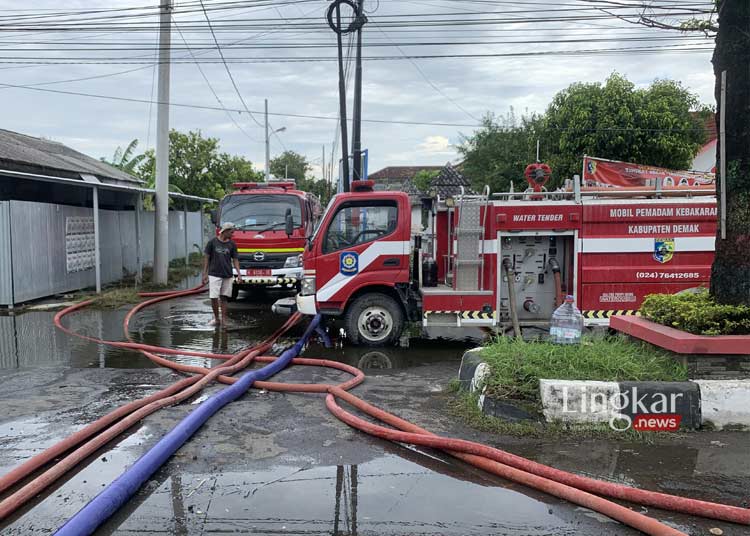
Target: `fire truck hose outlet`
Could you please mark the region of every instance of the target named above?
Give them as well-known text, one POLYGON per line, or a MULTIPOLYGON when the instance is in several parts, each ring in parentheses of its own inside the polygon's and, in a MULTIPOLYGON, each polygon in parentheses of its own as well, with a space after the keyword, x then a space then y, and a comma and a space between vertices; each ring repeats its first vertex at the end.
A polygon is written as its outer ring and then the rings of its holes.
POLYGON ((521 338, 522 336, 518 316, 514 279, 514 274, 512 270, 512 262, 508 257, 502 260, 502 265, 505 272, 508 285, 509 301, 509 307, 515 338, 521 338))
POLYGON ((559 307, 564 301, 562 292, 561 275, 561 268, 559 263, 556 258, 550 258, 548 262, 550 267, 553 272, 555 285, 555 307, 559 307))

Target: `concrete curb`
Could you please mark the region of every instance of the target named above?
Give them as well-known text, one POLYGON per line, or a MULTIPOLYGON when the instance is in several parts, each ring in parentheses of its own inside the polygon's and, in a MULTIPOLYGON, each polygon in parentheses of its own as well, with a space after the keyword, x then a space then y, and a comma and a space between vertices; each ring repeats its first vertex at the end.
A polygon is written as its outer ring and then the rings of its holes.
MULTIPOLYGON (((681 427, 696 429, 707 425, 719 430, 727 427, 750 431, 750 380, 693 380, 682 382, 610 382, 571 380, 541 379, 539 388, 544 417, 548 422, 557 421, 573 423, 608 423, 614 419, 632 419, 641 414, 673 413, 681 416, 681 427)), ((484 384, 490 372, 489 367, 481 358, 481 346, 464 353, 459 371, 459 380, 462 389, 474 393, 480 393, 478 406, 484 414, 513 421, 535 418, 512 401, 495 399, 485 395, 486 388, 484 384)))
POLYGON ((697 429, 708 424, 719 430, 726 427, 750 430, 750 380, 694 380, 682 382, 607 382, 540 379, 540 392, 544 414, 547 421, 602 423, 618 415, 633 419, 636 415, 665 413, 681 415, 681 427, 697 429), (628 404, 622 410, 618 409, 626 400, 628 404))
POLYGON ((500 418, 511 421, 518 421, 536 419, 528 411, 511 401, 493 398, 486 395, 485 381, 490 372, 489 366, 483 360, 481 355, 482 347, 478 347, 464 352, 459 370, 459 380, 461 389, 474 393, 479 392, 478 408, 486 415, 500 418))

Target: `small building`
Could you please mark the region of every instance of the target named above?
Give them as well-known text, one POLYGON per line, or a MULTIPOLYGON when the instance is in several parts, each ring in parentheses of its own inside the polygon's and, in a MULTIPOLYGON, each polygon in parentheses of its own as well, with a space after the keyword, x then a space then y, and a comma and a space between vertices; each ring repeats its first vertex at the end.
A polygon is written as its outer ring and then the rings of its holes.
MULTIPOLYGON (((0 129, 0 305, 10 306, 43 297, 116 282, 128 274, 140 274, 143 265, 153 263, 154 212, 142 211, 142 195, 154 193, 138 179, 114 167, 72 149, 60 143, 0 129)), ((169 241, 170 259, 184 257, 203 245, 203 220, 200 204, 214 200, 171 194, 179 200, 179 210, 169 211, 170 234, 169 241)))

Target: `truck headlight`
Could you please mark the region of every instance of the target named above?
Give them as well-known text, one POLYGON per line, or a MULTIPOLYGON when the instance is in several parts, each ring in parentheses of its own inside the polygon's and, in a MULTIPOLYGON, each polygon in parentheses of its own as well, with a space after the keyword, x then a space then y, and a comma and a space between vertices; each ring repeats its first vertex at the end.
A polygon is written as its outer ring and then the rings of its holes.
POLYGON ((287 257, 285 261, 284 268, 297 268, 302 266, 302 255, 291 256, 287 257))
POLYGON ((303 296, 310 296, 316 293, 316 276, 304 276, 301 283, 301 287, 300 294, 303 296))

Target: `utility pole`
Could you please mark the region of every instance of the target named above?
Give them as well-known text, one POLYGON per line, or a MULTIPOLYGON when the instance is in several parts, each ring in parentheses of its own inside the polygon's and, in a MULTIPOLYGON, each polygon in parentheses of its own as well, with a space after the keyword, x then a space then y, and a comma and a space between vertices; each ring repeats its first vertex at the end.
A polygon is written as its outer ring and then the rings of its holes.
POLYGON ((153 279, 156 284, 166 285, 168 280, 169 248, 168 240, 169 232, 169 113, 170 87, 171 12, 173 8, 173 0, 162 0, 160 7, 159 65, 158 76, 158 96, 156 152, 155 225, 153 279))
POLYGON ((346 106, 346 94, 343 59, 343 47, 341 25, 341 20, 340 3, 335 3, 336 18, 339 77, 340 120, 341 126, 342 164, 343 180, 343 192, 349 192, 349 159, 348 136, 348 130, 346 106))
MULTIPOLYGON (((356 61, 353 112, 353 127, 352 142, 353 164, 353 180, 362 180, 362 155, 361 132, 362 102, 362 35, 364 23, 359 26, 357 33, 356 61)), ((357 17, 364 17, 364 0, 357 0, 357 17)))
POLYGON ((321 169, 322 175, 322 179, 326 184, 326 171, 325 150, 325 145, 322 145, 322 160, 321 169))
POLYGON ((269 131, 268 108, 268 99, 265 99, 265 181, 269 183, 270 177, 270 146, 269 131))

